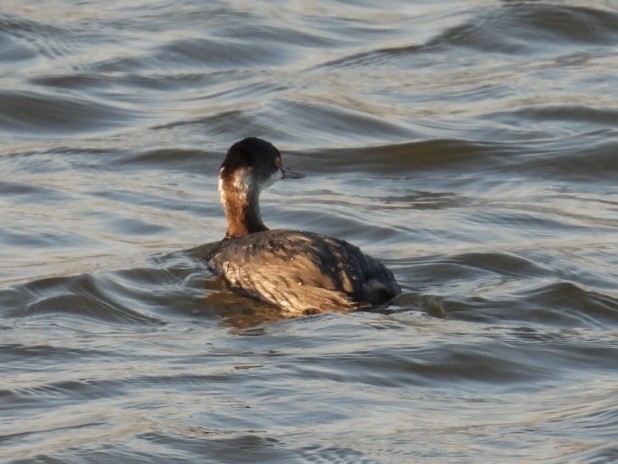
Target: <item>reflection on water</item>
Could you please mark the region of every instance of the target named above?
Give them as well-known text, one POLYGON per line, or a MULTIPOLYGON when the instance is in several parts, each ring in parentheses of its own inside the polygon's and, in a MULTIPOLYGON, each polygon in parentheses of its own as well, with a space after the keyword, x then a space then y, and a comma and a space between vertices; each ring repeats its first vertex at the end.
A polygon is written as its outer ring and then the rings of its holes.
POLYGON ((5 1, 0 16, 0 216, 0 415, 0 459, 9 462, 391 462, 614 462, 616 455, 616 398, 618 298, 617 87, 618 11, 613 1, 517 2, 365 2, 169 2, 73 3, 57 0, 48 3, 5 1), (208 272, 203 256, 224 233, 225 223, 217 192, 217 172, 225 150, 235 141, 250 135, 266 138, 282 149, 287 164, 308 175, 293 185, 281 182, 263 194, 262 215, 269 226, 315 231, 347 239, 386 263, 405 291, 391 306, 372 311, 288 319, 274 309, 229 293, 208 272))

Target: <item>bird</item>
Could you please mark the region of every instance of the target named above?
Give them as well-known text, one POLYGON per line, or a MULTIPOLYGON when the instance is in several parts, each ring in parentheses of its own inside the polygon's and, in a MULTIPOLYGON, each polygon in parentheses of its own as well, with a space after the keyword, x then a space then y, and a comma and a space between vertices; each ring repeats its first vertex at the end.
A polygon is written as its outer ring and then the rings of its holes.
POLYGON ((235 143, 230 147, 220 168, 218 188, 227 223, 227 230, 224 238, 216 244, 206 258, 210 270, 224 281, 225 285, 233 292, 277 307, 290 316, 331 312, 345 312, 385 305, 402 291, 391 272, 379 261, 364 253, 356 246, 342 239, 313 232, 282 229, 268 229, 261 220, 259 199, 262 191, 280 179, 298 179, 305 176, 283 166, 281 153, 272 143, 256 137, 249 137, 235 143))

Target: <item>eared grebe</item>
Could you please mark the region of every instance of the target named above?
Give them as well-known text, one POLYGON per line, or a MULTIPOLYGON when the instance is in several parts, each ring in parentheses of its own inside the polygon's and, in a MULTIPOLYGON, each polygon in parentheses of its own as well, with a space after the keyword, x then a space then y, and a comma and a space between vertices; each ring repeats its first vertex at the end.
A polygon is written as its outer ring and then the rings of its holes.
POLYGON ((269 142, 256 138, 247 138, 232 145, 221 167, 219 175, 219 189, 228 225, 226 236, 207 256, 209 268, 223 279, 229 288, 238 293, 269 303, 293 314, 306 314, 367 308, 385 303, 401 292, 392 274, 385 266, 346 241, 316 233, 287 230, 270 230, 263 224, 259 210, 260 191, 280 179, 305 177, 282 166, 280 151, 269 142))

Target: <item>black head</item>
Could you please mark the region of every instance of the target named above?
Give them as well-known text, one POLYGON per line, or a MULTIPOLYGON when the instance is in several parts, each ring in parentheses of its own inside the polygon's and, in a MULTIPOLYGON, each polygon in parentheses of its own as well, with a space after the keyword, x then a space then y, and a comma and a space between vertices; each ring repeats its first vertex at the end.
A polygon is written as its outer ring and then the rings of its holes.
POLYGON ((220 177, 223 179, 231 177, 237 172, 246 170, 251 171, 259 183, 269 185, 276 180, 282 178, 300 178, 305 176, 283 168, 281 158, 281 154, 277 148, 269 142, 255 137, 249 137, 233 144, 230 148, 221 166, 220 177))

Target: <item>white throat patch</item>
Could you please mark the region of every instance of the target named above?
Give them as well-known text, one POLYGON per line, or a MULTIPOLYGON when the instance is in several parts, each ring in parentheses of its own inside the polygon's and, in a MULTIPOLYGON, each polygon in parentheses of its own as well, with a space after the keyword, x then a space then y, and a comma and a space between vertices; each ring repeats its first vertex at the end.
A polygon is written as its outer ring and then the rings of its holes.
POLYGON ((278 169, 275 172, 264 181, 260 187, 263 189, 267 188, 272 185, 277 181, 283 178, 282 170, 278 169))
POLYGON ((255 182, 249 168, 238 169, 231 180, 231 183, 224 185, 223 177, 222 175, 225 168, 221 168, 219 177, 218 188, 221 198, 222 203, 226 204, 227 195, 232 195, 241 198, 247 198, 251 191, 255 189, 259 189, 259 185, 255 185, 255 182))

